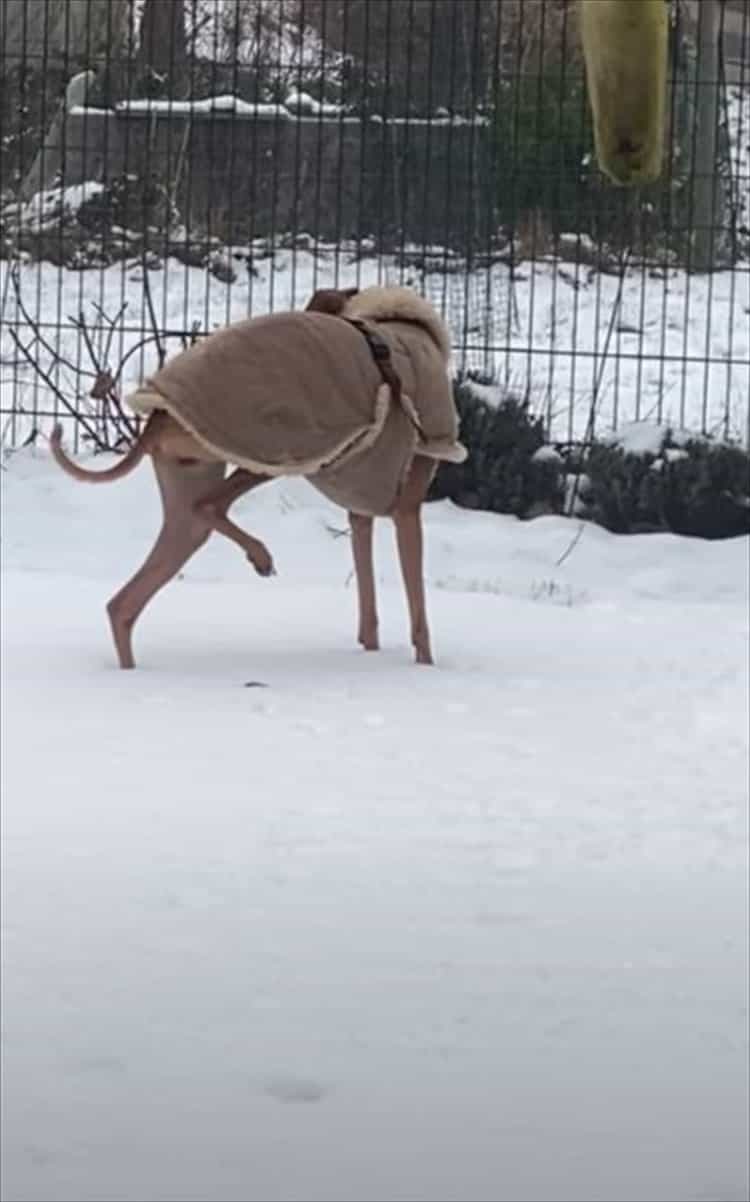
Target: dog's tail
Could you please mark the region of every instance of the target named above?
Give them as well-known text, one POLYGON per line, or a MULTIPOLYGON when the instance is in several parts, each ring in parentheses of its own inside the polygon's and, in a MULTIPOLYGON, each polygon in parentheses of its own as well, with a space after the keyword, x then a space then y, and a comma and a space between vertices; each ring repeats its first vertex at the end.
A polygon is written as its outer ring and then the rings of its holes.
POLYGON ((149 417, 143 430, 133 445, 118 463, 111 468, 100 471, 92 471, 81 467, 72 460, 62 448, 62 427, 59 423, 55 425, 50 436, 50 447, 54 459, 63 470, 77 480, 92 483, 105 483, 119 480, 130 473, 150 450, 164 414, 155 410, 149 417))

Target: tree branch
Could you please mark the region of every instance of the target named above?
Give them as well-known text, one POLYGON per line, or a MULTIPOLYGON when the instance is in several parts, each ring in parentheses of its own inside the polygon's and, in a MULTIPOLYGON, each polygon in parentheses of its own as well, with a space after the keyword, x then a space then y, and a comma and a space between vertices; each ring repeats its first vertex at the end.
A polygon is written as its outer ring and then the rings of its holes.
POLYGON ((49 375, 38 363, 26 348, 15 330, 9 328, 8 332, 16 347, 62 405, 75 420, 80 423, 92 439, 97 449, 102 450, 110 449, 102 441, 94 428, 75 406, 71 404, 49 375))

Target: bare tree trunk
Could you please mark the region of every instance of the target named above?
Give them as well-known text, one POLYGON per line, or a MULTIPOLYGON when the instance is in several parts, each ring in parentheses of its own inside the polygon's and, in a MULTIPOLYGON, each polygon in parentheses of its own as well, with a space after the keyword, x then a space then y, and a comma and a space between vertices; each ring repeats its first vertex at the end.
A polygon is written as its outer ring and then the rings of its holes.
POLYGON ((713 266, 720 219, 720 186, 718 176, 717 147, 719 97, 718 9, 717 0, 701 0, 698 11, 696 83, 695 150, 692 181, 694 238, 693 243, 692 266, 697 271, 709 271, 713 266))
POLYGON ((146 0, 141 20, 139 44, 136 65, 136 75, 140 88, 149 94, 174 97, 182 94, 187 80, 187 45, 184 6, 182 0, 146 0))
MULTIPOLYGON (((300 12, 327 44, 352 56, 361 64, 367 63, 368 84, 385 89, 386 77, 390 111, 403 112, 407 99, 413 111, 425 111, 428 106, 464 111, 473 97, 477 102, 485 100, 501 9, 510 0, 305 0, 300 12)), ((384 104, 382 95, 374 103, 384 104)))

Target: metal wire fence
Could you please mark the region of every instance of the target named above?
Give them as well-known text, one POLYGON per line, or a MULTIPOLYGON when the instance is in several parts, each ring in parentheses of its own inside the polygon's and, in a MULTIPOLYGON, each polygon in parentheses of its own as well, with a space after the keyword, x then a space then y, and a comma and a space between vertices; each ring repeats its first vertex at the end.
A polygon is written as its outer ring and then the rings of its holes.
POLYGON ((396 281, 416 287, 439 307, 452 330, 456 373, 472 373, 479 387, 528 397, 555 440, 573 440, 647 419, 744 442, 750 441, 750 20, 747 0, 670 3, 669 149, 663 180, 647 189, 618 190, 601 178, 595 165, 573 3, 566 0, 44 0, 0 0, 0 315, 0 409, 4 447, 13 447, 46 431, 51 417, 68 417, 76 434, 110 446, 130 432, 119 400, 166 355, 232 319, 304 305, 314 289, 396 281))

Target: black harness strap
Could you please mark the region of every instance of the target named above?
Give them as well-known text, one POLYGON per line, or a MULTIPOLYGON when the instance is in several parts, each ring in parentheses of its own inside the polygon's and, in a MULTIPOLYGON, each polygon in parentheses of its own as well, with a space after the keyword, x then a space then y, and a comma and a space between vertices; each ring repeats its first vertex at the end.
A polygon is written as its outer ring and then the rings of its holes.
POLYGON ((368 344, 370 351, 384 381, 390 388, 394 401, 402 407, 420 436, 424 437, 419 421, 410 404, 404 404, 401 380, 393 364, 390 346, 371 324, 361 319, 346 317, 342 319, 347 321, 361 332, 368 344))

